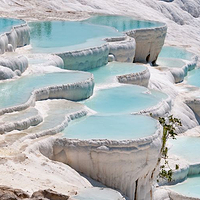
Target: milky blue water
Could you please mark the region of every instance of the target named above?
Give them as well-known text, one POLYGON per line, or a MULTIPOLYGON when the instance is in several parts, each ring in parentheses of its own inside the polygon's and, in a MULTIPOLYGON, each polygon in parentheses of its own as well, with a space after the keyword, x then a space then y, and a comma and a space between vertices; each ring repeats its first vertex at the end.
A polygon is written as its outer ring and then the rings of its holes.
POLYGON ((72 72, 60 73, 56 72, 58 73, 49 73, 45 74, 33 75, 22 77, 19 79, 13 80, 8 82, 4 82, 0 83, 0 109, 13 106, 20 105, 24 103, 28 100, 30 96, 32 91, 36 89, 43 88, 49 86, 59 85, 78 82, 83 81, 90 77, 90 73, 72 72))
POLYGON ((157 125, 157 121, 153 119, 150 117, 138 115, 116 115, 106 116, 96 115, 92 115, 87 117, 86 117, 70 122, 69 126, 64 130, 64 137, 68 138, 87 139, 111 139, 116 140, 131 139, 135 139, 148 136, 154 134, 156 130, 157 125))
POLYGON ((115 82, 117 81, 116 76, 127 74, 136 73, 138 73, 143 71, 147 68, 143 65, 140 65, 132 63, 125 63, 115 62, 111 62, 104 66, 90 70, 88 71, 90 72, 94 75, 94 79, 96 84, 105 84, 115 82))
POLYGON ((86 105, 86 106, 93 110, 94 110, 99 113, 120 114, 135 112, 157 105, 161 100, 167 98, 167 97, 164 93, 154 91, 153 90, 151 94, 149 94, 149 90, 147 88, 135 85, 123 85, 121 86, 115 87, 113 88, 103 89, 96 91, 94 95, 87 100, 82 102, 86 105))
POLYGON ((22 20, 17 19, 5 18, 0 18, 0 34, 7 32, 9 32, 13 26, 20 25, 26 23, 22 20))
POLYGON ((116 16, 108 15, 106 16, 95 16, 90 18, 86 20, 85 21, 89 23, 96 24, 113 27, 114 28, 118 30, 120 32, 126 31, 134 29, 150 28, 162 26, 163 24, 159 22, 145 21, 140 20, 136 20, 130 17, 120 16, 116 16))
POLYGON ((28 24, 31 28, 31 43, 34 52, 40 52, 51 53, 68 51, 77 50, 90 47, 98 46, 104 43, 103 38, 117 36, 121 36, 121 34, 112 28, 95 25, 81 22, 59 21, 48 21, 44 22, 32 22, 28 24))
POLYGON ((186 50, 182 48, 175 47, 169 46, 163 46, 163 47, 159 55, 159 57, 174 58, 189 60, 191 60, 191 59, 194 55, 193 53, 189 52, 186 50))
POLYGON ((169 58, 159 57, 156 62, 156 64, 162 67, 177 68, 182 68, 185 64, 185 62, 179 59, 173 58, 169 58))
POLYGON ((196 175, 194 176, 190 176, 183 182, 169 187, 170 189, 181 194, 189 197, 200 198, 200 175, 196 175))
POLYGON ((188 84, 193 85, 197 87, 200 87, 200 69, 197 69, 193 70, 189 72, 187 77, 186 80, 188 84))
POLYGON ((170 139, 169 141, 170 147, 171 145, 169 152, 170 154, 174 154, 178 156, 183 158, 192 163, 200 162, 200 157, 198 152, 200 152, 200 138, 196 137, 188 137, 184 136, 186 137, 178 137, 177 140, 174 140, 170 139))

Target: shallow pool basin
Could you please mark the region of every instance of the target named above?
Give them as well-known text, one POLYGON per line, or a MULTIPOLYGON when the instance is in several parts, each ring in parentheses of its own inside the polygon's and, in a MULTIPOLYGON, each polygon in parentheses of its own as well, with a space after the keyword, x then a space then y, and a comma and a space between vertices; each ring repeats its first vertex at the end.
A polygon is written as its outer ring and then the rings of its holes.
POLYGON ((184 136, 182 137, 178 137, 177 140, 169 140, 170 148, 169 153, 172 154, 176 155, 182 158, 187 160, 188 162, 193 163, 200 163, 200 157, 198 153, 199 151, 200 153, 200 138, 196 137, 188 137, 184 136))
POLYGON ((142 65, 131 63, 125 63, 115 62, 111 62, 104 66, 90 70, 88 71, 91 72, 94 76, 94 80, 96 84, 107 84, 115 82, 117 82, 117 80, 116 76, 122 75, 135 73, 139 73, 145 70, 147 68, 143 65, 142 65))
POLYGON ((58 72, 54 73, 51 73, 35 75, 31 75, 23 77, 20 78, 15 80, 3 82, 0 83, 0 109, 4 108, 11 107, 23 104, 30 98, 32 92, 35 90, 46 87, 60 85, 74 83, 85 81, 90 77, 91 77, 91 73, 79 72, 58 72))
POLYGON ((189 176, 184 182, 180 183, 177 184, 169 187, 171 190, 183 195, 188 196, 186 197, 191 197, 200 199, 200 175, 194 175, 196 176, 192 175, 194 176, 189 176))
POLYGON ((157 121, 150 117, 139 115, 114 115, 108 116, 96 115, 93 115, 86 117, 70 122, 69 126, 65 129, 64 133, 64 137, 68 138, 85 139, 100 139, 121 140, 137 139, 139 138, 146 137, 155 133, 157 129, 157 121), (144 124, 145 126, 142 125, 144 124))
POLYGON ((31 28, 31 44, 33 48, 32 50, 33 52, 54 53, 59 53, 67 51, 79 50, 81 49, 99 46, 105 43, 104 38, 108 37, 121 36, 121 34, 112 28, 95 25, 82 22, 60 21, 46 21, 42 22, 32 22, 28 24, 31 28))
POLYGON ((187 60, 191 60, 194 55, 193 53, 189 52, 186 50, 182 48, 170 46, 163 46, 163 47, 159 55, 160 59, 161 57, 164 58, 162 57, 169 58, 175 58, 187 60))
MULTIPOLYGON (((55 129, 63 129, 67 126, 66 119, 67 121, 67 116, 73 113, 77 113, 82 110, 83 110, 84 106, 81 104, 75 102, 64 100, 48 100, 46 101, 48 106, 49 107, 43 120, 43 122, 36 126, 32 127, 25 131, 22 131, 27 134, 32 134, 39 133, 45 131, 50 132, 55 129)), ((36 105, 38 105, 37 102, 36 105)))
POLYGON ((159 57, 157 60, 156 64, 161 67, 174 68, 181 68, 185 66, 183 65, 187 64, 183 61, 179 59, 175 58, 169 58, 159 57))
POLYGON ((194 70, 189 72, 186 80, 188 84, 193 85, 197 87, 200 87, 200 77, 199 79, 200 75, 200 68, 198 68, 194 70))
POLYGON ((162 23, 158 22, 147 21, 141 20, 137 20, 130 17, 120 16, 111 15, 108 15, 104 16, 95 16, 90 18, 84 21, 89 23, 102 25, 112 27, 116 29, 120 32, 122 32, 134 29, 141 29, 152 28, 157 27, 163 25, 162 23))
POLYGON ((167 98, 167 95, 163 93, 152 90, 148 90, 147 88, 135 85, 121 85, 121 86, 105 89, 97 90, 93 96, 87 100, 83 102, 83 103, 91 109, 99 113, 101 113, 114 114, 112 113, 119 114, 137 112, 141 110, 149 108, 153 106, 156 106, 162 100, 167 98))

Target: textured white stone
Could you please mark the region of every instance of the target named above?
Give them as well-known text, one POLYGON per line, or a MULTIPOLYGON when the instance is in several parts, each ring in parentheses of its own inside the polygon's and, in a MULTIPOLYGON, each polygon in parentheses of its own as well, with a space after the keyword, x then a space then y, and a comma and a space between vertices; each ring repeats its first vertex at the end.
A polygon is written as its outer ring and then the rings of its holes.
POLYGON ((183 67, 179 68, 168 68, 168 69, 172 74, 174 78, 175 82, 175 83, 179 83, 183 81, 186 76, 187 76, 189 70, 190 71, 192 70, 197 66, 198 58, 197 56, 194 56, 191 61, 185 61, 186 63, 183 67))
POLYGON ((0 58, 0 65, 4 66, 5 67, 9 68, 13 71, 18 70, 22 73, 28 68, 28 60, 25 56, 19 55, 21 56, 11 56, 13 57, 9 56, 10 57, 6 56, 3 57, 2 55, 0 58))
POLYGON ((200 200, 200 198, 188 197, 183 195, 170 190, 169 193, 170 199, 173 200, 200 200))
POLYGON ((150 73, 147 67, 145 70, 141 72, 128 74, 117 76, 118 81, 121 83, 130 84, 134 84, 147 87, 149 83, 150 75, 150 73))
POLYGON ((136 49, 134 62, 142 62, 147 63, 149 62, 155 64, 155 63, 160 52, 164 43, 167 31, 167 26, 164 24, 159 27, 154 28, 142 29, 137 29, 133 31, 127 31, 126 34, 131 37, 135 38, 136 44, 136 49))
POLYGON ((28 109, 19 113, 20 112, 9 114, 8 114, 1 116, 0 130, 0 134, 4 134, 2 133, 9 132, 15 130, 24 130, 30 127, 31 126, 35 126, 39 124, 39 123, 43 121, 43 119, 39 113, 35 109, 31 108, 29 109, 28 109), (22 116, 25 115, 25 117, 22 116), (27 114, 30 113, 29 115, 27 114))
POLYGON ((155 190, 153 194, 153 199, 156 200, 171 200, 167 191, 168 190, 158 188, 156 189, 155 190))
POLYGON ((159 130, 152 136, 135 140, 124 140, 120 141, 114 140, 94 140, 58 139, 55 142, 53 146, 53 155, 50 156, 53 160, 60 161, 68 164, 76 170, 83 173, 92 178, 99 181, 108 186, 117 189, 130 198, 131 200, 136 199, 144 200, 151 199, 152 189, 151 185, 154 178, 153 174, 157 165, 158 158, 160 154, 161 142, 160 128, 159 130))
POLYGON ((0 80, 4 80, 13 78, 15 75, 15 73, 10 69, 6 67, 0 66, 0 80))
POLYGON ((0 53, 2 54, 6 52, 7 51, 12 51, 16 49, 18 47, 22 47, 26 45, 30 44, 30 29, 27 23, 25 21, 23 25, 14 26, 11 30, 11 31, 0 35, 0 53))
POLYGON ((136 44, 135 43, 135 39, 127 36, 123 36, 125 37, 113 38, 109 38, 105 39, 109 44, 109 55, 113 55, 114 57, 114 61, 123 62, 130 62, 132 63, 134 59, 135 55, 136 44))
POLYGON ((105 44, 100 46, 86 49, 76 51, 72 51, 60 53, 55 54, 59 56, 63 59, 65 69, 78 70, 88 70, 93 68, 100 67, 107 64, 108 63, 109 45, 107 44, 105 44))
POLYGON ((132 113, 133 114, 139 114, 148 115, 148 117, 151 113, 151 116, 157 119, 157 118, 162 117, 167 115, 171 112, 172 102, 171 98, 169 96, 165 99, 164 99, 156 105, 147 109, 139 111, 140 112, 132 113))

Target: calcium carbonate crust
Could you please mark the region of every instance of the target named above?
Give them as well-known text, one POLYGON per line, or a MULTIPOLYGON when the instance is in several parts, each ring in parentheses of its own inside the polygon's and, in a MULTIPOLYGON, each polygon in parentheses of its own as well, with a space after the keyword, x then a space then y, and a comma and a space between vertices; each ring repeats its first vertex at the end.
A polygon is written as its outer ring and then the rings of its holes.
POLYGON ((133 84, 142 86, 147 87, 149 82, 150 77, 150 73, 148 68, 145 69, 145 70, 141 72, 128 74, 117 76, 117 78, 120 83, 129 84, 133 84))
POLYGON ((30 97, 27 102, 21 105, 5 108, 1 109, 0 111, 0 115, 2 115, 6 113, 11 113, 11 112, 24 110, 32 105, 34 105, 35 101, 50 99, 65 99, 74 101, 78 101, 83 100, 88 98, 93 94, 94 82, 93 76, 91 73, 91 77, 84 81, 71 84, 66 84, 53 86, 42 88, 35 90, 32 92, 30 97))
POLYGON ((138 62, 147 63, 149 62, 155 64, 158 56, 163 46, 167 30, 166 24, 161 23, 160 27, 141 29, 136 29, 125 32, 123 37, 108 38, 104 39, 107 43, 97 47, 94 47, 81 50, 73 51, 69 51, 61 53, 55 53, 63 59, 65 68, 67 69, 80 70, 87 70, 105 65, 110 61, 131 62, 138 62))
POLYGON ((136 49, 134 61, 137 62, 147 63, 149 62, 153 64, 155 64, 158 56, 163 46, 167 31, 167 25, 163 23, 159 26, 160 27, 141 29, 138 29, 132 30, 125 32, 127 35, 134 38, 136 42, 136 49))
POLYGON ((24 24, 15 26, 13 27, 12 28, 10 32, 7 32, 0 35, 0 54, 2 54, 6 52, 13 52, 16 48, 25 46, 26 45, 30 44, 30 29, 27 23, 24 20, 24 24))
POLYGON ((199 117, 200 115, 200 99, 198 98, 192 98, 190 99, 186 99, 185 102, 199 117))
POLYGON ((103 45, 86 49, 74 51, 70 51, 61 53, 55 53, 63 59, 64 63, 65 69, 74 70, 88 70, 93 68, 100 67, 107 64, 108 63, 109 45, 107 44, 103 44, 103 45))
POLYGON ((7 57, 0 57, 0 65, 11 69, 13 71, 19 70, 22 74, 28 67, 28 60, 25 56, 19 55, 21 56, 7 57))
POLYGON ((189 197, 178 193, 168 189, 167 188, 169 196, 171 200, 200 200, 200 198, 189 197))
POLYGON ((30 127, 31 126, 35 126, 42 122, 43 120, 43 119, 39 113, 36 113, 38 114, 27 118, 26 119, 13 122, 9 122, 2 125, 0 125, 0 134, 4 134, 4 133, 13 131, 14 130, 24 130, 30 127))
POLYGON ((132 63, 134 59, 135 55, 136 44, 135 43, 135 39, 127 36, 121 36, 123 37, 110 38, 106 38, 105 41, 108 42, 109 46, 109 55, 107 56, 113 56, 113 61, 122 62, 128 62, 132 63))
POLYGON ((197 66, 198 58, 197 56, 194 56, 191 61, 187 61, 187 62, 183 67, 179 68, 168 68, 169 70, 172 74, 174 78, 175 82, 175 83, 179 83, 185 80, 183 79, 187 76, 188 72, 189 71, 193 70, 197 66))
POLYGON ((165 99, 164 99, 156 105, 147 109, 132 113, 133 114, 141 114, 149 116, 150 114, 153 118, 157 118, 165 116, 170 113, 172 106, 172 101, 170 97, 169 96, 165 99))
POLYGON ((58 125, 53 128, 46 130, 38 132, 33 134, 29 134, 26 136, 22 137, 19 141, 20 142, 22 142, 26 140, 27 139, 34 139, 49 135, 54 135, 61 132, 67 127, 69 122, 72 120, 80 118, 86 115, 87 115, 87 110, 83 109, 80 110, 66 115, 64 120, 58 125))
POLYGON ((155 169, 157 166, 158 159, 160 155, 161 143, 161 127, 159 126, 155 134, 148 137, 131 140, 117 140, 97 139, 85 140, 61 138, 56 139, 53 145, 53 155, 48 155, 51 159, 65 163, 69 165, 76 170, 83 173, 92 178, 99 181, 112 188, 120 190, 124 194, 132 200, 136 197, 141 200, 151 199, 152 188, 151 185, 153 180, 155 169))

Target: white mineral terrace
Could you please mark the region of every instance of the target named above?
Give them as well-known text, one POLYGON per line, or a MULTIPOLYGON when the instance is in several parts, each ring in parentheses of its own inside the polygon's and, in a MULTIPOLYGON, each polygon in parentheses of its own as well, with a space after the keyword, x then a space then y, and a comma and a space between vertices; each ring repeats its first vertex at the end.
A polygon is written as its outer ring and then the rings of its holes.
MULTIPOLYGON (((200 96, 199 65, 198 56, 200 52, 199 46, 200 6, 200 0, 190 0, 186 1, 174 0, 117 1, 61 0, 26 1, 22 0, 0 0, 0 170, 0 181, 1 185, 23 190, 30 194, 38 190, 50 189, 69 196, 68 200, 192 200, 200 199, 199 186, 200 160, 199 153, 200 119, 200 96), (183 126, 175 128, 178 135, 176 140, 169 140, 167 144, 169 149, 169 166, 173 171, 171 183, 161 179, 157 182, 160 162, 162 142, 162 128, 157 119, 170 115, 179 118, 183 126)), ((0 199, 4 197, 0 193, 0 199)))

